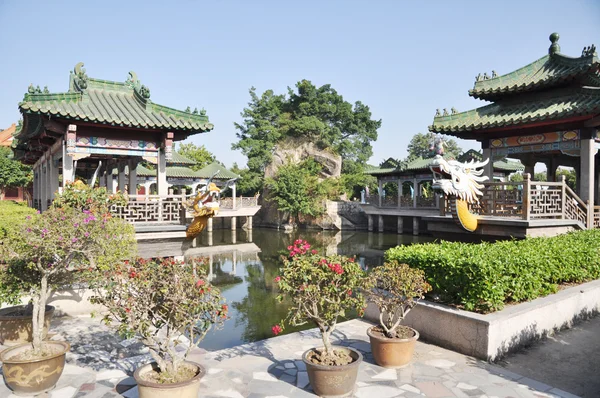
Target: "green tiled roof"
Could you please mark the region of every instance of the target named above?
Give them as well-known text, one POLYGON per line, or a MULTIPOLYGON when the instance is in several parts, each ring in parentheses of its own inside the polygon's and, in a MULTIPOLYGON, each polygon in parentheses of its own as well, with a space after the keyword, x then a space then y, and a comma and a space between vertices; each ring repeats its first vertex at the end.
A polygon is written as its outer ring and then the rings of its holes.
MULTIPOLYGON (((197 179, 201 178, 196 175, 196 172, 191 169, 186 167, 174 166, 166 166, 166 172, 167 178, 178 178, 197 179)), ((156 177, 157 174, 156 170, 151 170, 145 167, 140 164, 138 164, 136 168, 137 176, 140 177, 156 177)), ((113 169, 113 175, 115 172, 113 169)))
POLYGON ((172 154, 172 159, 167 161, 167 165, 193 165, 197 164, 197 162, 182 155, 175 151, 173 151, 172 154))
MULTIPOLYGON (((503 171, 507 171, 511 172, 516 171, 520 171, 524 170, 524 165, 518 160, 501 159, 493 163, 494 170, 503 171)), ((473 149, 471 149, 459 156, 457 160, 461 162, 465 162, 469 161, 473 159, 477 161, 482 161, 483 157, 482 153, 473 149)))
POLYGON ((234 178, 240 178, 240 176, 228 170, 222 165, 216 162, 214 162, 201 169, 196 172, 196 175, 201 178, 210 178, 214 173, 219 172, 213 177, 216 179, 228 180, 234 178))
POLYGON ((414 160, 405 165, 406 166, 402 169, 408 171, 418 170, 429 169, 430 164, 433 159, 434 158, 418 158, 414 160))
POLYGON ((208 131, 214 128, 204 113, 181 111, 153 103, 150 99, 150 90, 141 84, 134 72, 130 72, 130 78, 125 82, 117 82, 88 78, 80 62, 71 74, 69 92, 50 94, 46 88, 43 93, 39 88, 35 89, 31 85, 19 107, 21 112, 42 114, 56 118, 70 119, 114 126, 130 127, 159 130, 184 131, 189 135, 208 131))
POLYGON ((560 89, 544 95, 534 95, 520 96, 512 100, 499 102, 465 112, 444 116, 434 117, 433 125, 429 126, 429 130, 433 132, 455 135, 465 138, 475 138, 471 135, 465 134, 474 130, 482 130, 510 126, 518 126, 523 124, 577 116, 585 116, 600 113, 600 87, 583 87, 579 88, 572 88, 560 89))
POLYGON ((458 155, 457 161, 462 162, 469 161, 470 159, 474 159, 478 161, 482 161, 483 157, 482 153, 478 151, 473 149, 470 149, 459 156, 458 155))
POLYGON ((395 171, 400 171, 396 168, 386 168, 374 167, 369 169, 365 170, 365 174, 374 175, 378 175, 387 174, 391 173, 395 171))
POLYGON ((495 161, 493 164, 494 170, 504 171, 511 172, 522 171, 524 170, 524 166, 520 161, 516 160, 502 159, 504 160, 495 161))
POLYGON ((469 95, 478 98, 492 101, 503 96, 555 86, 559 86, 565 83, 594 73, 600 69, 600 61, 597 55, 592 54, 576 58, 569 57, 557 53, 547 55, 525 66, 507 74, 488 79, 476 81, 473 89, 469 91, 469 95))
MULTIPOLYGON (((140 164, 138 164, 136 168, 136 172, 138 177, 156 177, 157 173, 155 170, 151 170, 147 168, 140 164)), ((113 170, 113 175, 115 172, 115 170, 113 170)))

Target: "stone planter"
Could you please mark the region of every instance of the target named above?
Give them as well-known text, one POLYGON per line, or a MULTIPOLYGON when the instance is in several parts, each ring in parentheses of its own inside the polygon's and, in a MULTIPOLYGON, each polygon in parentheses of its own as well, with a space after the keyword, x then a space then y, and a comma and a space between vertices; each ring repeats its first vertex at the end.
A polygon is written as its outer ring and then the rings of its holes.
POLYGON ((44 358, 25 360, 12 359, 27 350, 31 349, 31 344, 27 343, 9 348, 0 353, 0 358, 4 379, 7 386, 17 395, 27 396, 40 394, 53 389, 60 377, 64 369, 66 352, 70 349, 69 343, 57 341, 45 341, 44 345, 54 347, 58 352, 55 354, 44 358))
POLYGON ((406 327, 414 332, 414 337, 404 339, 390 338, 386 337, 373 332, 375 326, 369 328, 367 331, 367 335, 369 336, 371 345, 371 350, 376 363, 382 367, 391 368, 398 368, 407 365, 412 359, 416 342, 419 338, 419 334, 416 330, 406 327))
POLYGON ((197 367, 198 371, 194 377, 186 381, 172 384, 161 384, 147 381, 143 379, 143 375, 149 372, 159 370, 158 365, 154 362, 143 366, 137 369, 134 373, 134 378, 138 384, 139 398, 167 398, 171 397, 178 398, 197 398, 200 386, 200 380, 206 373, 205 368, 195 362, 186 361, 187 364, 197 367))
MULTIPOLYGON (((20 314, 29 307, 27 305, 8 307, 0 310, 0 344, 7 346, 12 346, 25 343, 32 341, 32 313, 24 315, 20 314)), ((55 308, 52 306, 46 305, 45 318, 43 333, 43 337, 45 340, 55 308)))
POLYGON ((309 381, 316 395, 329 398, 346 397, 352 396, 354 392, 359 366, 363 358, 361 353, 349 347, 334 346, 334 350, 344 350, 353 358, 353 362, 347 365, 339 366, 325 366, 312 363, 307 358, 312 349, 305 352, 302 357, 303 361, 306 365, 309 381))

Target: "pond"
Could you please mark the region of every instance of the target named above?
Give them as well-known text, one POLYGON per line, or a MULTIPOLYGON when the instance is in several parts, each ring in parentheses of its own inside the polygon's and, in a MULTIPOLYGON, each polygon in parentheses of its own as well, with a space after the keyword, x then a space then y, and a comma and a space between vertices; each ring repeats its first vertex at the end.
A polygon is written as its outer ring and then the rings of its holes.
MULTIPOLYGON (((306 240, 321 253, 354 256, 361 265, 366 268, 382 264, 384 251, 394 246, 429 241, 433 238, 419 236, 347 231, 338 232, 320 231, 299 231, 290 235, 273 229, 255 229, 251 231, 238 230, 234 232, 227 230, 216 230, 211 233, 205 232, 193 242, 181 239, 149 240, 138 242, 138 248, 140 257, 160 257, 173 256, 196 257, 200 256, 209 258, 211 279, 213 283, 219 286, 230 307, 230 316, 223 329, 209 332, 200 346, 208 351, 217 350, 272 337, 271 327, 279 323, 285 317, 287 309, 286 304, 276 302, 277 287, 274 281, 281 263, 280 256, 295 239, 301 238, 306 240)), ((286 327, 285 333, 314 327, 310 324, 299 328, 286 327)))

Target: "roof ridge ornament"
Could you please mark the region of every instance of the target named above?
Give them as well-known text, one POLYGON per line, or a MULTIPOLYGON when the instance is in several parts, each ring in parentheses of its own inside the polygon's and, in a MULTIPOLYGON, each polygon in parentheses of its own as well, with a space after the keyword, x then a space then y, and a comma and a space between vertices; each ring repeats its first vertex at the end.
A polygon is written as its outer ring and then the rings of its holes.
POLYGON ((560 46, 558 43, 560 36, 558 33, 554 32, 549 36, 549 40, 550 40, 552 44, 549 48, 549 53, 550 55, 559 53, 560 51, 560 46))
POLYGON ((581 57, 596 56, 597 56, 596 49, 596 47, 593 43, 591 46, 587 46, 583 48, 582 52, 581 57))
POLYGON ((143 98, 147 100, 150 98, 150 92, 149 88, 144 85, 141 85, 139 89, 139 92, 142 97, 143 98))
POLYGON ((125 82, 125 85, 133 89, 135 89, 139 82, 137 75, 134 71, 130 71, 129 74, 129 76, 125 82))
POLYGON ((85 68, 83 68, 84 64, 83 62, 80 62, 75 65, 74 70, 74 81, 77 87, 78 88, 82 91, 86 89, 88 84, 88 76, 87 76, 85 68))

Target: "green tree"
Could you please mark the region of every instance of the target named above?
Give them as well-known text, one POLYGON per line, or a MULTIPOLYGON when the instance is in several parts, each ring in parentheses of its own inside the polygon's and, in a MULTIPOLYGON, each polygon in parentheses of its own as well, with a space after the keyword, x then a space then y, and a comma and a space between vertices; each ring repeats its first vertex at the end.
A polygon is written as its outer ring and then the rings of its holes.
MULTIPOLYGON (((417 133, 412 138, 408 146, 408 155, 405 161, 412 161, 418 158, 429 158, 434 156, 430 149, 433 139, 433 134, 427 134, 417 133)), ((463 151, 453 139, 444 139, 444 157, 449 158, 457 158, 463 151)))
POLYGON ((239 195, 246 196, 253 196, 262 189, 262 178, 256 174, 251 173, 247 167, 241 169, 235 162, 230 170, 234 173, 240 175, 240 179, 236 180, 236 190, 239 195))
MULTIPOLYGON (((270 163, 276 144, 289 137, 314 142, 322 149, 329 149, 343 158, 342 174, 362 174, 366 162, 372 154, 371 142, 377 139, 377 130, 381 125, 381 120, 372 120, 369 107, 358 101, 353 105, 346 101, 329 85, 317 87, 307 80, 302 80, 296 84, 296 90, 288 88, 288 95, 277 95, 271 90, 265 91, 261 96, 257 95, 255 87, 250 89, 251 100, 241 114, 244 122, 235 124, 239 141, 233 144, 231 148, 241 150, 248 158, 249 179, 263 180, 265 167, 270 163)), ((346 183, 354 183, 357 179, 345 179, 346 183)), ((351 191, 354 187, 345 186, 347 191, 351 191)))
POLYGON ((215 161, 215 156, 211 152, 206 149, 204 145, 198 146, 192 143, 182 143, 176 148, 176 152, 181 155, 193 160, 197 162, 197 164, 189 166, 191 169, 196 171, 201 169, 207 165, 215 161))
POLYGON ((577 184, 576 179, 576 173, 574 169, 572 168, 559 168, 556 172, 556 177, 557 181, 561 181, 561 176, 565 175, 565 179, 567 184, 571 189, 575 191, 576 189, 577 184))
POLYGON ((320 165, 311 158, 299 164, 287 163, 279 168, 275 178, 269 178, 265 181, 266 185, 270 190, 270 194, 277 205, 279 210, 288 213, 290 223, 298 222, 301 216, 319 216, 323 211, 322 199, 334 197, 339 194, 339 185, 337 185, 335 179, 319 180, 320 165))
POLYGON ((12 152, 9 147, 0 147, 0 194, 3 193, 6 188, 17 187, 25 187, 32 181, 33 177, 31 167, 23 164, 13 159, 12 152))

